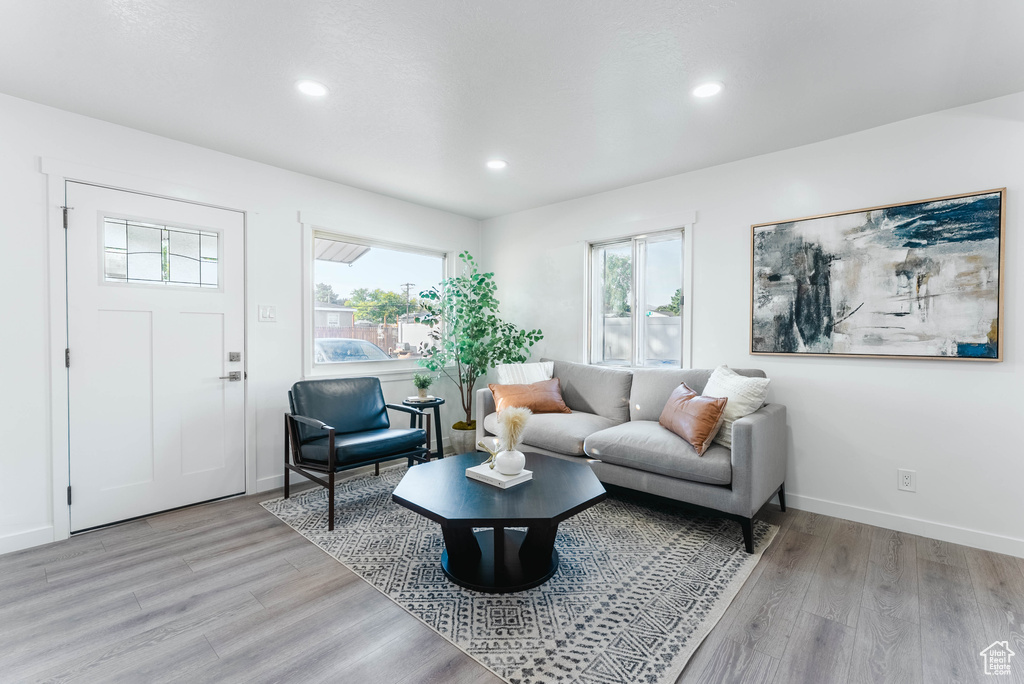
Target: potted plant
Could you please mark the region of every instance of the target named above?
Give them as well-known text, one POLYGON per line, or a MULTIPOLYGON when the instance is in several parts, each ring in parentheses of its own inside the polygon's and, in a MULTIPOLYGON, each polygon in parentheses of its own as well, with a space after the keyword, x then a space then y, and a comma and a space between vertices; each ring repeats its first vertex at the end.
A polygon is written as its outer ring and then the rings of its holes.
POLYGON ((417 390, 419 400, 425 401, 428 399, 427 390, 433 382, 433 378, 429 375, 416 373, 413 378, 413 383, 417 390))
POLYGON ((529 348, 544 337, 540 330, 525 331, 498 317, 499 302, 495 295, 497 287, 493 280, 494 273, 480 273, 472 256, 466 251, 458 255, 463 264, 462 273, 444 280, 437 286, 420 294, 420 303, 426 313, 415 320, 432 327, 428 335, 434 344, 424 349, 419 364, 450 379, 458 388, 465 419, 452 425, 451 442, 455 454, 475 451, 475 422, 472 418, 474 389, 478 378, 500 363, 521 363, 529 359, 529 348))

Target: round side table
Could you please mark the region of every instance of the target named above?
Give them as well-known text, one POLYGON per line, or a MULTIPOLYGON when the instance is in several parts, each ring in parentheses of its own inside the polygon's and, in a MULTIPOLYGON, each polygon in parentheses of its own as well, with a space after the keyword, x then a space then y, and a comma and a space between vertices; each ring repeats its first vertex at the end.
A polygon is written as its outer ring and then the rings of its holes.
MULTIPOLYGON (((436 397, 433 399, 425 401, 405 400, 401 402, 405 406, 422 410, 428 409, 433 409, 434 425, 434 430, 436 434, 436 451, 434 455, 438 459, 443 458, 443 434, 441 426, 440 407, 446 401, 442 398, 436 397)), ((427 442, 427 448, 430 449, 431 435, 431 426, 428 418, 425 426, 427 442)))

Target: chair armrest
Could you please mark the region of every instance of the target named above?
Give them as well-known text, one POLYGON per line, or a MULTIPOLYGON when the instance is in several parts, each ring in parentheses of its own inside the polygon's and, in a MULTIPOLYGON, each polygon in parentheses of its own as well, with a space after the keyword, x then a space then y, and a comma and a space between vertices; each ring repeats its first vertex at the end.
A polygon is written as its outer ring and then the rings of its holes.
POLYGON ((335 447, 335 428, 321 421, 308 417, 290 413, 286 413, 286 465, 288 451, 287 446, 290 434, 292 457, 293 461, 297 466, 303 463, 301 455, 301 441, 298 428, 293 423, 300 423, 314 429, 325 430, 328 434, 328 466, 332 473, 336 462, 335 447))
POLYGON ((476 417, 476 442, 478 443, 487 436, 483 426, 485 417, 496 412, 496 408, 493 395, 490 389, 485 387, 481 389, 477 390, 475 411, 476 417))
POLYGON ((318 420, 311 418, 295 414, 288 414, 289 418, 303 424, 316 429, 327 430, 334 430, 334 428, 318 420))
POLYGON ((786 408, 780 404, 767 404, 754 413, 737 420, 733 424, 732 446, 733 490, 741 497, 744 515, 752 516, 785 481, 788 452, 788 430, 786 422, 786 408))
POLYGON ((390 404, 385 404, 386 408, 395 410, 411 414, 415 416, 423 416, 427 415, 424 411, 410 407, 402 405, 390 404))

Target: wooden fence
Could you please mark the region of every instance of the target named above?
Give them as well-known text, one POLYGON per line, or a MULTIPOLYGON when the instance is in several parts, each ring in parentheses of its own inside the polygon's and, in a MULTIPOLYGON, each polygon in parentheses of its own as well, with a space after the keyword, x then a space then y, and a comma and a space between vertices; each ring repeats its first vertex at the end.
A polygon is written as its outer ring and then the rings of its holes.
POLYGON ((371 342, 385 351, 389 352, 398 346, 398 325, 387 325, 382 328, 377 325, 373 326, 321 327, 315 327, 315 338, 344 338, 365 340, 371 342))

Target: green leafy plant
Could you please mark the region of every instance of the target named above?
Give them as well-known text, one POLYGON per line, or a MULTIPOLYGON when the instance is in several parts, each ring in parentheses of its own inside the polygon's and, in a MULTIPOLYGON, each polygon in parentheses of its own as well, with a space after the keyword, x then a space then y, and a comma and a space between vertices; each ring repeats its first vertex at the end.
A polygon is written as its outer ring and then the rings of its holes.
POLYGON ((339 304, 339 296, 334 291, 331 285, 323 283, 317 283, 315 286, 315 301, 333 304, 339 304))
POLYGON ((416 373, 413 378, 413 384, 418 389, 427 390, 432 384, 434 380, 430 375, 416 373))
POLYGON ((668 305, 661 305, 655 308, 655 311, 672 316, 678 316, 681 314, 682 304, 682 300, 681 289, 677 289, 672 296, 668 305))
POLYGON ((401 315, 418 309, 418 304, 415 299, 407 300, 405 296, 396 292, 379 289, 358 288, 353 290, 349 298, 345 301, 345 305, 356 309, 353 320, 361 320, 376 323, 395 323, 401 315))
POLYGON ((530 357, 529 348, 544 337, 539 329, 526 331, 498 317, 499 302, 495 295, 497 287, 493 280, 494 273, 480 273, 470 252, 462 252, 458 257, 463 263, 463 273, 444 280, 438 286, 420 293, 420 305, 426 313, 415 320, 432 327, 428 335, 435 345, 426 348, 419 364, 450 379, 459 389, 465 421, 452 426, 458 429, 474 429, 476 424, 472 419, 473 394, 477 379, 499 363, 522 363, 530 357))
POLYGON ((628 257, 615 254, 607 254, 604 267, 604 312, 619 317, 627 316, 631 311, 630 303, 632 283, 632 260, 628 257))

